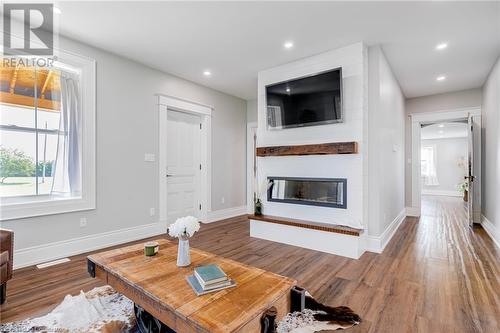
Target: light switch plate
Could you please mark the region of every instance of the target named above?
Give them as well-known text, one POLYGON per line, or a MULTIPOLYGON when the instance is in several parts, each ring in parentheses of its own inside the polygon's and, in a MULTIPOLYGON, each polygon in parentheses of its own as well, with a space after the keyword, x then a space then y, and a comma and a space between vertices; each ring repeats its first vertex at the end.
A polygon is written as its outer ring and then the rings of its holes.
POLYGON ((145 153, 144 157, 144 161, 149 162, 154 162, 155 160, 155 154, 149 153, 145 153))

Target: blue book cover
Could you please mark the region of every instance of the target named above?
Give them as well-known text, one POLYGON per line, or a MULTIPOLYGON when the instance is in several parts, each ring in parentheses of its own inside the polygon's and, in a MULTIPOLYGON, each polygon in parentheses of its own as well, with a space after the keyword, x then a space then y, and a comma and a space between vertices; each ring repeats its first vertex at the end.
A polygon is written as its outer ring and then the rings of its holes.
POLYGON ((212 264, 201 266, 195 268, 194 271, 195 274, 202 284, 207 284, 216 283, 222 281, 227 280, 226 274, 222 271, 218 265, 212 264))
POLYGON ((197 279, 194 275, 190 275, 186 277, 187 281, 192 288, 198 297, 199 296, 209 293, 219 291, 228 288, 235 287, 236 285, 235 281, 233 280, 229 280, 228 284, 217 288, 206 290, 204 290, 202 286, 199 283, 197 279))

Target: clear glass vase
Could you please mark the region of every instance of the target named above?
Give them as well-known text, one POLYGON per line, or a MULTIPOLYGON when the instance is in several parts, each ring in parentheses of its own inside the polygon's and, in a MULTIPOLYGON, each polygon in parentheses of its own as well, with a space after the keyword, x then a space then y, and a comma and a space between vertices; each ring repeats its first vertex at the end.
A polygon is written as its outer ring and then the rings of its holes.
POLYGON ((180 236, 179 239, 178 249, 177 264, 178 267, 184 267, 189 266, 191 262, 190 260, 190 256, 189 239, 187 236, 180 236))

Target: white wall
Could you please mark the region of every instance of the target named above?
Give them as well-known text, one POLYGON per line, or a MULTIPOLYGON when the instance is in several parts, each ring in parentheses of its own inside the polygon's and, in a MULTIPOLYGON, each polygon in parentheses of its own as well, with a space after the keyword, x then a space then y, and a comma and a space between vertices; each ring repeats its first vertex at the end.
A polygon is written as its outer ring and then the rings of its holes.
POLYGON ((406 114, 407 114, 405 129, 405 154, 406 158, 405 169, 405 201, 407 207, 411 207, 412 203, 411 202, 412 186, 411 182, 412 174, 411 172, 412 168, 410 159, 411 155, 412 140, 411 135, 411 121, 409 115, 417 113, 431 112, 469 108, 480 107, 482 103, 482 91, 481 87, 476 89, 473 89, 447 93, 407 99, 405 103, 406 114))
POLYGON ((248 100, 247 103, 247 111, 246 113, 247 117, 247 121, 248 123, 257 122, 257 100, 255 99, 251 100, 248 100))
POLYGON ((359 154, 273 157, 258 157, 258 176, 261 183, 269 176, 303 177, 347 178, 347 209, 299 205, 271 202, 267 202, 265 194, 262 193, 264 214, 302 219, 334 224, 363 225, 363 164, 364 142, 363 123, 366 112, 367 93, 365 84, 366 80, 366 48, 361 42, 352 45, 293 62, 267 70, 259 72, 258 89, 258 128, 257 139, 259 147, 268 146, 322 143, 330 142, 355 141, 359 143, 359 154), (277 130, 268 130, 266 124, 266 106, 265 85, 275 83, 332 69, 342 67, 343 101, 344 120, 342 123, 277 130))
POLYGON ((422 187, 422 193, 427 194, 438 194, 460 195, 456 185, 464 182, 464 177, 466 174, 466 167, 457 165, 460 158, 466 161, 467 155, 467 138, 444 138, 442 139, 433 139, 421 140, 422 146, 431 145, 436 147, 436 169, 439 185, 433 186, 428 186, 424 184, 422 187))
POLYGON ((407 99, 406 102, 406 112, 410 114, 414 113, 431 112, 446 110, 450 110, 481 106, 482 94, 482 89, 480 88, 466 90, 432 95, 407 99))
POLYGON ((400 217, 405 208, 404 197, 404 143, 405 137, 404 133, 405 111, 404 95, 380 47, 376 46, 368 49, 369 85, 368 136, 368 209, 369 235, 378 236, 382 235, 394 220, 400 217))
POLYGON ((161 93, 213 106, 212 131, 212 211, 245 205, 245 183, 246 101, 152 69, 98 49, 73 41, 60 38, 60 48, 95 59, 97 63, 97 210, 56 215, 1 222, 1 227, 15 230, 15 250, 49 243, 149 224, 157 221, 158 217, 149 215, 150 208, 154 207, 158 213, 158 163, 144 162, 144 153, 158 153, 158 117, 155 93, 161 93), (88 225, 84 228, 79 227, 80 217, 86 217, 88 225), (223 196, 226 203, 220 203, 223 196))
POLYGON ((483 181, 482 185, 483 191, 482 200, 483 214, 487 221, 485 227, 496 240, 500 247, 500 58, 493 68, 483 88, 483 104, 482 108, 483 120, 483 150, 482 154, 483 158, 482 169, 483 181))

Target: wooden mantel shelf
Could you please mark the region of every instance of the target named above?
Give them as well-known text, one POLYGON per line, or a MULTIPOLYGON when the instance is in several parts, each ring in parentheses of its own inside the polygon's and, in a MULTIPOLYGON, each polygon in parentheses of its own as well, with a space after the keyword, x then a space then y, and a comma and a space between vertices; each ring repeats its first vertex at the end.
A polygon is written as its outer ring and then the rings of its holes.
POLYGON ((290 218, 279 217, 266 215, 248 215, 248 219, 291 226, 323 231, 337 233, 354 236, 360 236, 363 230, 340 225, 336 225, 309 221, 290 218))
POLYGON ((336 142, 332 143, 313 144, 305 145, 280 146, 262 147, 258 147, 256 150, 256 155, 260 157, 271 156, 282 156, 305 155, 316 155, 339 154, 354 154, 358 153, 358 146, 357 142, 336 142))

